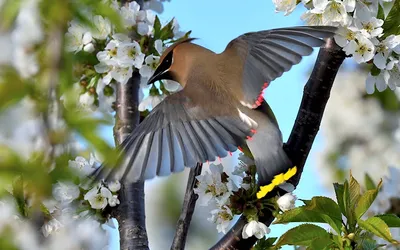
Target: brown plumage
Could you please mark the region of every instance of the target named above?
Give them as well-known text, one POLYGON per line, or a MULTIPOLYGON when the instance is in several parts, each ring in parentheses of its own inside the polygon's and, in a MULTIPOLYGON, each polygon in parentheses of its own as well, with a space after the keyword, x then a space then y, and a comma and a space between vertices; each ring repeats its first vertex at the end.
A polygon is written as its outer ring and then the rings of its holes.
POLYGON ((174 79, 182 85, 183 90, 165 98, 124 142, 121 146, 121 159, 117 168, 103 168, 97 175, 107 179, 117 179, 124 182, 133 182, 181 171, 186 167, 193 167, 198 162, 214 161, 218 157, 224 157, 230 152, 247 145, 255 159, 260 184, 264 185, 269 183, 275 175, 286 172, 292 165, 282 148, 282 137, 273 113, 262 97, 263 90, 269 83, 300 62, 302 57, 311 54, 312 48, 323 46, 325 38, 333 36, 336 28, 323 26, 324 27, 300 27, 263 31, 245 34, 231 41, 223 52, 218 54, 198 45, 191 43, 192 39, 183 40, 169 47, 161 57, 159 66, 148 83, 163 79, 174 79))

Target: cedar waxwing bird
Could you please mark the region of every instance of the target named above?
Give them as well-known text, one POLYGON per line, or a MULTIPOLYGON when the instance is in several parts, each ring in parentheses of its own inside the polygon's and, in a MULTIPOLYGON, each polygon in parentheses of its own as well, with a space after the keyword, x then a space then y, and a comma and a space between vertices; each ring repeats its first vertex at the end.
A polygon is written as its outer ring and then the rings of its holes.
POLYGON ((103 168, 97 173, 97 177, 124 182, 134 182, 181 171, 186 167, 194 167, 198 163, 213 161, 218 157, 223 157, 241 147, 248 147, 254 158, 260 186, 269 184, 276 175, 284 173, 293 166, 283 149, 283 139, 276 120, 268 104, 263 100, 263 91, 269 83, 300 62, 303 56, 311 55, 314 47, 319 47, 325 44, 325 39, 334 35, 337 27, 322 26, 284 28, 243 34, 230 42, 222 53, 218 54, 198 45, 191 43, 192 39, 181 40, 169 47, 160 58, 160 63, 154 74, 149 80, 149 84, 161 79, 170 79, 179 82, 184 89, 168 96, 150 112, 144 120, 120 146, 121 154, 117 168, 103 168))

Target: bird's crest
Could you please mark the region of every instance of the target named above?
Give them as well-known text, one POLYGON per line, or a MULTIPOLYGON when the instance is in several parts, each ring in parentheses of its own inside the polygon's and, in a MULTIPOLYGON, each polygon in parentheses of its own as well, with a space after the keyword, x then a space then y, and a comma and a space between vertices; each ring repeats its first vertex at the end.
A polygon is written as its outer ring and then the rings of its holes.
POLYGON ((197 38, 183 38, 179 39, 165 50, 163 53, 160 58, 160 62, 162 62, 166 56, 167 55, 171 52, 174 48, 183 43, 187 43, 192 41, 196 39, 197 38))

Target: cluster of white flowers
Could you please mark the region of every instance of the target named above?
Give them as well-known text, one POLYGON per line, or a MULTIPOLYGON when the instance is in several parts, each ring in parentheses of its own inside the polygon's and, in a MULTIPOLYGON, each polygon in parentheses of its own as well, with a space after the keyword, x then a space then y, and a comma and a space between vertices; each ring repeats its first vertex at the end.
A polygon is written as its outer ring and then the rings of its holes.
MULTIPOLYGON (((95 55, 99 63, 95 65, 90 65, 95 71, 86 71, 75 85, 80 93, 78 100, 81 106, 86 109, 94 111, 99 107, 101 111, 112 112, 112 105, 115 100, 115 90, 114 83, 126 84, 132 75, 134 71, 139 71, 142 79, 142 83, 145 83, 151 77, 159 63, 160 57, 165 48, 164 44, 169 38, 158 39, 154 37, 155 31, 155 22, 159 21, 151 10, 141 10, 139 5, 135 2, 120 6, 116 3, 112 5, 122 17, 124 26, 133 33, 129 36, 121 33, 115 33, 113 26, 108 19, 98 15, 93 17, 94 29, 82 25, 75 21, 71 21, 66 37, 68 42, 67 47, 68 51, 77 53, 83 51, 87 53, 91 53, 95 55), (143 44, 143 40, 149 40, 155 44, 151 45, 143 44)), ((148 97, 144 99, 140 101, 140 111, 151 109, 161 102, 165 95, 160 95, 158 88, 152 85, 158 91, 152 91, 148 97)), ((180 85, 172 81, 163 81, 163 86, 169 93, 177 91, 180 85)), ((174 18, 171 33, 176 39, 184 35, 179 30, 179 26, 174 18)), ((142 99, 143 93, 150 90, 145 84, 141 84, 141 89, 140 98, 142 99)))
POLYGON ((89 217, 72 216, 69 214, 65 213, 57 219, 52 219, 45 223, 42 229, 45 239, 40 239, 37 235, 37 229, 31 222, 21 217, 14 206, 13 200, 0 200, 0 236, 4 233, 13 235, 11 242, 17 249, 45 250, 58 249, 86 249, 95 250, 108 248, 107 233, 101 226, 99 222, 89 217))
POLYGON ((112 183, 108 183, 107 187, 102 184, 99 184, 94 187, 85 194, 84 199, 88 201, 93 209, 104 209, 108 204, 110 207, 114 207, 121 203, 119 202, 118 197, 115 193, 121 188, 121 184, 117 181, 116 181, 112 183))
MULTIPOLYGON (((99 222, 94 222, 99 219, 95 217, 96 211, 94 210, 103 209, 108 205, 113 207, 119 204, 117 193, 121 189, 121 184, 117 181, 105 184, 101 183, 97 184, 93 188, 88 191, 88 188, 86 184, 77 184, 70 182, 59 182, 53 185, 53 199, 46 200, 43 203, 52 219, 42 226, 42 233, 47 237, 65 227, 65 224, 70 224, 69 219, 79 220, 80 221, 75 223, 83 223, 93 221, 89 223, 96 223, 100 226, 99 222)), ((74 160, 69 160, 69 167, 75 170, 80 177, 84 178, 91 174, 100 165, 92 153, 89 160, 79 156, 74 160)))
MULTIPOLYGON (((197 177, 198 182, 194 192, 199 195, 199 205, 211 207, 211 216, 207 219, 216 224, 217 231, 225 234, 229 227, 230 223, 233 219, 235 214, 239 214, 241 212, 233 212, 237 204, 232 203, 231 199, 235 194, 240 196, 240 189, 243 191, 249 190, 251 186, 251 179, 249 166, 254 164, 254 162, 243 154, 240 154, 238 158, 239 160, 239 164, 230 175, 223 171, 223 167, 222 164, 210 164, 210 172, 207 171, 203 174, 197 177)), ((257 215, 255 214, 250 216, 249 223, 246 224, 242 232, 242 237, 246 239, 252 236, 256 236, 259 240, 271 231, 264 223, 257 221, 257 215)), ((284 207, 290 207, 284 200, 281 200, 280 204, 284 207)), ((244 204, 240 204, 242 207, 244 204)))
MULTIPOLYGON (((337 179, 338 168, 347 172, 350 168, 356 179, 360 180, 364 180, 364 173, 368 173, 376 181, 387 172, 387 166, 397 166, 400 161, 400 156, 398 152, 400 145, 400 125, 399 112, 394 110, 390 111, 384 109, 382 102, 375 98, 367 98, 363 86, 351 83, 363 81, 366 77, 364 71, 354 70, 350 72, 343 72, 339 74, 333 86, 331 96, 325 111, 321 126, 321 131, 325 141, 323 149, 319 152, 317 165, 320 181, 329 188, 337 179)), ((390 100, 395 103, 400 101, 400 96, 399 90, 395 90, 399 95, 392 100, 390 100)))
POLYGON ((230 222, 233 218, 233 214, 228 206, 230 203, 229 199, 233 192, 238 190, 238 186, 235 184, 231 178, 229 178, 223 170, 222 164, 216 165, 210 163, 210 172, 206 171, 205 173, 195 178, 198 180, 198 184, 194 191, 195 193, 199 195, 199 205, 204 206, 210 205, 217 208, 211 211, 211 216, 209 220, 217 224, 217 228, 218 232, 226 233, 226 231, 229 226, 230 222))
POLYGON ((43 40, 44 36, 38 6, 38 0, 24 0, 22 2, 12 30, 6 33, 0 33, 0 42, 2 45, 2 52, 0 56, 0 64, 11 64, 23 78, 27 78, 36 74, 39 70, 39 68, 35 51, 35 46, 43 40))
MULTIPOLYGON (((330 25, 339 27, 335 40, 338 45, 341 46, 347 55, 351 55, 358 64, 373 62, 374 66, 369 75, 366 81, 366 91, 370 94, 375 91, 375 86, 378 91, 383 91, 388 87, 393 90, 400 85, 400 66, 399 62, 400 48, 400 35, 394 34, 386 34, 382 27, 384 23, 385 15, 384 10, 389 8, 394 1, 392 0, 365 0, 361 1, 351 0, 303 0, 301 1, 308 10, 302 15, 302 19, 309 25, 330 25)), ((286 15, 291 13, 297 5, 298 1, 294 0, 287 1, 279 0, 273 0, 277 11, 285 11, 286 15)))

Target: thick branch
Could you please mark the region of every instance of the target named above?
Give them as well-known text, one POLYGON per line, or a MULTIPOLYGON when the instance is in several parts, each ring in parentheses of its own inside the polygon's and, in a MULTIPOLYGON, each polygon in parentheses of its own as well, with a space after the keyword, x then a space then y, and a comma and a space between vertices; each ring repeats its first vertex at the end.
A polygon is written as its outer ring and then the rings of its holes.
MULTIPOLYGON (((122 187, 119 193, 120 205, 115 208, 110 214, 117 219, 119 223, 120 243, 120 249, 124 250, 129 249, 148 249, 148 241, 145 223, 144 190, 144 182, 140 182, 136 183, 123 183, 122 187)), ((138 94, 140 82, 140 77, 139 72, 135 71, 127 84, 117 84, 116 103, 116 123, 114 127, 114 138, 117 145, 121 144, 125 139, 136 127, 139 123, 139 112, 137 108, 138 106, 139 98, 138 94)))
MULTIPOLYGON (((295 123, 288 141, 284 148, 292 162, 298 168, 298 172, 291 182, 296 186, 299 182, 304 166, 309 153, 320 126, 326 104, 329 98, 332 86, 337 73, 341 65, 345 58, 344 52, 334 43, 333 39, 329 39, 325 47, 320 49, 317 60, 312 73, 304 89, 303 97, 295 123)), ((210 249, 250 249, 255 243, 257 239, 253 237, 243 240, 241 236, 243 227, 246 223, 246 219, 242 216, 229 232, 215 245, 210 249)), ((274 218, 270 212, 265 211, 265 216, 259 219, 267 225, 271 224, 274 218)))
POLYGON ((196 201, 198 197, 193 190, 195 186, 196 182, 196 176, 200 175, 202 170, 202 164, 198 163, 197 166, 191 169, 189 175, 183 204, 181 214, 177 223, 177 227, 174 239, 172 244, 171 249, 176 250, 183 250, 185 247, 186 240, 189 229, 190 224, 195 207, 196 201))

